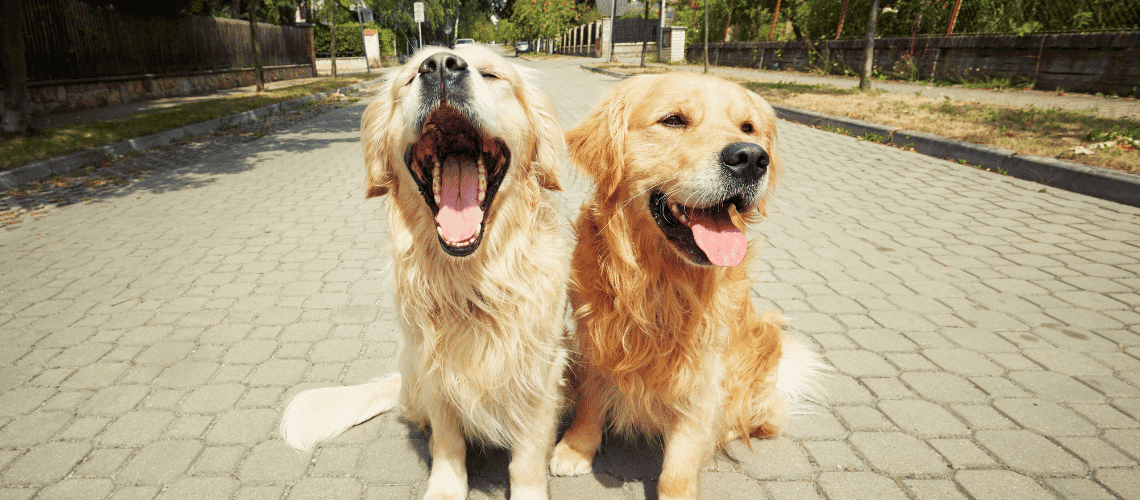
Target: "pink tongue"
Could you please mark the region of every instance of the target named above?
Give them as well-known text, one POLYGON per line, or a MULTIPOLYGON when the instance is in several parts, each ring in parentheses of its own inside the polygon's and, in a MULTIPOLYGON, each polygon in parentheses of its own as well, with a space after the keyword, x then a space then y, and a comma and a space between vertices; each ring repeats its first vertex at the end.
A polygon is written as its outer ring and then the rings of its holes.
POLYGON ((443 239, 450 243, 460 243, 475 236, 483 219, 483 211, 479 208, 477 199, 479 184, 478 168, 475 162, 467 158, 448 157, 441 166, 439 211, 435 219, 442 232, 443 239))
POLYGON ((689 216, 691 221, 691 227, 695 241, 704 252, 712 264, 724 267, 732 267, 741 263, 747 249, 747 240, 741 230, 735 226, 727 215, 715 219, 694 210, 689 216))

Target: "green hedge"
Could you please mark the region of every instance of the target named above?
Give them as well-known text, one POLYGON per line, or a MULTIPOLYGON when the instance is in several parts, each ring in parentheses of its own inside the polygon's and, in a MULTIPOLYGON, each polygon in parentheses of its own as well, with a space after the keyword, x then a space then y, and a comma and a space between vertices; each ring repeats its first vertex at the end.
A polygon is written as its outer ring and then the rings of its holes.
MULTIPOLYGON (((342 56, 364 56, 364 54, 360 23, 343 23, 336 26, 337 55, 342 56)), ((330 50, 331 31, 328 26, 319 24, 314 27, 314 37, 315 51, 318 55, 327 54, 330 50)), ((381 55, 388 56, 393 55, 393 34, 390 30, 381 28, 376 23, 366 23, 364 29, 376 29, 379 34, 381 55)))

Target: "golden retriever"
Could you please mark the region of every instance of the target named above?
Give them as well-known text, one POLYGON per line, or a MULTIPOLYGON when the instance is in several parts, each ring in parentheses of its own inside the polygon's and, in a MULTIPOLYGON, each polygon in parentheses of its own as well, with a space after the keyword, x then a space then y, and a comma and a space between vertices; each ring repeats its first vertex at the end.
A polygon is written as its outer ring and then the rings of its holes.
POLYGON ((690 74, 668 73, 632 78, 611 92, 566 138, 571 158, 595 180, 596 190, 583 206, 577 224, 578 241, 572 257, 570 295, 577 326, 577 399, 574 421, 553 452, 550 471, 557 476, 588 473, 607 420, 619 432, 638 431, 663 438, 664 459, 658 487, 659 499, 696 499, 698 471, 719 446, 737 438, 778 436, 785 424, 788 402, 819 399, 819 375, 825 367, 816 355, 782 334, 783 318, 774 310, 757 316, 749 292, 748 261, 752 253, 743 230, 762 217, 780 171, 774 111, 763 99, 737 85, 718 78, 690 74))
POLYGON ((514 499, 546 499, 548 495, 546 463, 556 436, 557 415, 562 403, 561 386, 568 358, 564 326, 569 250, 558 229, 558 217, 547 191, 560 189, 557 170, 565 145, 549 98, 536 87, 532 70, 516 67, 480 45, 454 49, 428 48, 419 52, 387 81, 386 93, 368 107, 362 121, 362 138, 367 166, 367 197, 387 195, 396 294, 403 335, 398 374, 357 386, 316 389, 299 394, 287 407, 280 426, 281 435, 296 449, 311 450, 316 444, 397 405, 397 396, 406 420, 429 428, 432 463, 425 499, 467 498, 466 439, 511 448, 510 491, 514 499))

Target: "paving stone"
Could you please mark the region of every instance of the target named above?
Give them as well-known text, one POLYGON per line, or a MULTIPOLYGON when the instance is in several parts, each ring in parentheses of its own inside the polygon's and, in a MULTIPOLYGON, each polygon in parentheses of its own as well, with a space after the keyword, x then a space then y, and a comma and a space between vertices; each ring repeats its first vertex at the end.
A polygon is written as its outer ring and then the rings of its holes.
POLYGON ((824 356, 836 369, 845 374, 855 377, 890 377, 896 375, 897 369, 879 355, 871 352, 858 350, 850 351, 828 351, 824 356))
POLYGON ((1094 437, 1060 437, 1056 440, 1067 449, 1086 462, 1092 468, 1112 467, 1136 467, 1137 462, 1127 457, 1102 440, 1094 437))
POLYGON ((819 475, 817 482, 828 498, 839 500, 856 499, 903 499, 907 497, 892 480, 886 477, 872 472, 825 472, 819 475))
POLYGON ((917 396, 896 378, 863 378, 861 380, 872 392, 879 400, 889 399, 894 399, 913 398, 917 396))
POLYGON ((1109 429, 1102 432, 1102 437, 1135 459, 1140 460, 1140 432, 1134 429, 1124 430, 1109 429))
MULTIPOLYGON (((190 500, 231 499, 240 485, 236 479, 229 477, 185 477, 173 483, 163 491, 160 498, 164 500, 186 499, 190 500)), ((329 491, 330 495, 341 491, 329 491)))
POLYGON ((7 485, 25 485, 48 484, 64 477, 91 451, 91 445, 87 443, 49 442, 34 446, 25 454, 13 462, 0 477, 0 484, 7 485))
POLYGON ((740 471, 757 480, 779 480, 810 479, 814 473, 814 469, 801 448, 796 443, 784 437, 764 440, 754 438, 750 441, 751 447, 739 440, 731 442, 725 446, 726 453, 737 462, 740 471))
POLYGON ((961 493, 952 481, 939 479, 930 479, 928 480, 904 480, 903 482, 907 488, 915 498, 922 500, 965 500, 967 497, 961 493))
POLYGON ((864 349, 871 351, 880 353, 891 352, 913 352, 918 348, 913 342, 897 332, 892 330, 882 329, 859 329, 857 330, 848 330, 847 334, 864 349))
POLYGON ((1049 493, 1030 478, 1024 476, 1011 471, 997 470, 979 470, 977 471, 959 471, 955 476, 956 481, 971 497, 998 500, 1033 500, 1052 497, 1049 493))
POLYGON ((92 451, 82 464, 76 468, 75 474, 84 477, 109 477, 114 476, 134 451, 133 449, 115 448, 103 448, 92 451))
POLYGON ((824 407, 808 413, 791 416, 784 432, 785 436, 798 440, 811 439, 841 439, 847 435, 847 430, 830 411, 824 407))
POLYGON ((1087 375, 1112 375, 1113 370, 1083 354, 1065 349, 1054 348, 1052 349, 1028 349, 1021 351, 1027 356, 1050 370, 1072 376, 1087 375))
POLYGON ((98 438, 96 442, 100 447, 141 447, 156 440, 163 435, 174 420, 174 415, 169 412, 159 412, 148 411, 144 412, 133 412, 125 414, 114 420, 98 438))
POLYGON ((59 433, 72 423, 73 418, 68 412, 41 412, 19 417, 4 425, 0 432, 0 445, 9 448, 30 448, 42 442, 46 442, 59 433))
POLYGON ((942 455, 945 460, 955 469, 981 468, 995 466, 996 462, 969 439, 930 439, 929 444, 942 455))
POLYGON ((851 431, 883 431, 896 430, 895 425, 889 421, 886 417, 875 408, 867 406, 834 406, 832 409, 846 425, 851 431))
POLYGON ((1128 469, 1100 469, 1095 472, 1095 477, 1099 481, 1122 499, 1131 500, 1140 498, 1140 471, 1134 468, 1128 469))
POLYGON ((1023 430, 982 430, 975 433, 975 440, 1004 464, 1017 471, 1029 474, 1084 474, 1087 469, 1085 465, 1055 445, 1039 435, 1023 430))
POLYGON ((40 491, 36 498, 48 500, 69 500, 79 498, 87 500, 97 500, 107 498, 114 489, 114 482, 108 479, 69 478, 49 486, 40 491))
POLYGON ((1024 427, 1036 431, 1047 436, 1094 436, 1098 430, 1091 424, 1076 413, 1050 401, 1034 398, 1021 398, 1017 399, 995 399, 992 405, 1024 427))
POLYGON ((206 446, 189 472, 191 475, 202 476, 226 476, 233 475, 239 463, 250 449, 240 446, 206 446))
POLYGON ((1029 391, 1043 398, 1062 403, 1099 403, 1104 401, 1103 396, 1077 381, 1063 374, 1049 371, 1033 372, 1024 372, 1016 371, 1009 373, 1008 377, 1014 382, 1020 385, 1029 391))
POLYGON ((860 454, 865 457, 872 468, 893 476, 912 475, 942 475, 948 473, 949 469, 943 460, 923 442, 909 435, 897 432, 872 433, 868 432, 857 432, 852 434, 849 440, 860 454))
POLYGON ((826 379, 824 383, 828 396, 828 403, 835 405, 861 405, 872 404, 876 399, 867 388, 854 378, 839 374, 834 374, 826 379))
POLYGON ((969 429, 949 412, 940 406, 926 401, 914 399, 903 400, 883 401, 877 407, 903 431, 915 436, 926 437, 963 436, 969 434, 969 429))
POLYGON ((262 409, 239 409, 228 411, 219 416, 205 436, 206 443, 214 446, 223 445, 253 445, 261 442, 273 436, 280 414, 278 410, 262 409))
POLYGON ((1075 404, 1069 406, 1075 411, 1091 421, 1096 426, 1100 428, 1140 428, 1140 420, 1130 417, 1108 405, 1102 404, 1075 404))
POLYGON ((900 379, 911 387, 920 395, 937 403, 978 403, 987 401, 987 396, 970 382, 956 375, 939 372, 909 372, 901 374, 900 379))
MULTIPOLYGON (((744 474, 721 472, 703 472, 700 477, 700 496, 707 498, 741 500, 764 499, 766 496, 761 486, 762 482, 754 480, 744 474)), ((567 497, 576 493, 567 492, 567 497)))
POLYGON ((350 498, 357 498, 361 496, 362 486, 357 478, 339 478, 305 477, 295 484, 290 492, 289 498, 305 499, 350 498))
POLYGON ((812 482, 797 482, 793 481, 785 482, 778 482, 770 481, 763 484, 768 493, 769 497, 774 500, 793 500, 800 499, 809 500, 821 498, 817 489, 812 482))
POLYGON ((1094 482, 1087 479, 1048 478, 1043 480, 1051 487, 1060 493, 1060 497, 1066 500, 1110 500, 1116 498, 1109 493, 1102 487, 1094 482))
POLYGON ((179 413, 217 414, 234 407, 246 390, 245 385, 234 383, 204 385, 195 389, 180 403, 178 409, 179 413))
POLYGON ((196 460, 203 447, 200 442, 192 440, 182 441, 158 441, 150 444, 140 449, 121 470, 116 476, 116 480, 137 485, 159 485, 172 483, 189 469, 190 465, 196 460))
POLYGON ((1001 367, 993 363, 983 355, 970 350, 958 348, 924 349, 922 354, 940 367, 948 371, 963 375, 1000 375, 1005 372, 1001 367))
MULTIPOLYGON (((367 445, 361 460, 361 464, 369 464, 358 474, 367 484, 385 484, 414 485, 427 478, 429 470, 424 458, 428 457, 426 440, 408 439, 404 437, 383 437, 373 440, 367 445)), ((301 470, 304 470, 305 461, 294 454, 290 457, 295 462, 300 462, 301 470)))
POLYGON ((849 471, 868 470, 869 468, 854 452, 850 445, 843 441, 806 441, 801 443, 811 456, 818 470, 844 470, 849 471))

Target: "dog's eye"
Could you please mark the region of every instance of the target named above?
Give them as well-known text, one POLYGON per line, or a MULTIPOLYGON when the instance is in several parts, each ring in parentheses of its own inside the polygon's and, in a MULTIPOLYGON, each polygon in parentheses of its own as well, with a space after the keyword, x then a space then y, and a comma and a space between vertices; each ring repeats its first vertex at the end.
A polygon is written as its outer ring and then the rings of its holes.
POLYGON ((493 73, 489 72, 481 72, 481 74, 484 79, 493 80, 499 79, 499 76, 493 73))
POLYGON ((688 124, 687 120, 679 114, 672 114, 667 117, 659 122, 665 125, 671 127, 683 127, 688 124))
POLYGON ((747 134, 751 134, 754 130, 754 128, 752 124, 748 122, 745 122, 741 127, 742 132, 746 133, 747 134))

